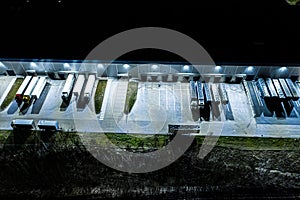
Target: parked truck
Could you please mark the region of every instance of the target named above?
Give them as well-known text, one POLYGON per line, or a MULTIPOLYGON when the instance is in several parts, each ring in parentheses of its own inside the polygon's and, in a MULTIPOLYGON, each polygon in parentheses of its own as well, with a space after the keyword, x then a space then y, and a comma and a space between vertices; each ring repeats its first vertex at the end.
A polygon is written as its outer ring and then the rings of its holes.
POLYGON ((69 73, 67 78, 61 94, 62 100, 65 102, 69 101, 71 97, 72 93, 71 95, 72 89, 74 84, 75 76, 72 72, 70 75, 69 73))
POLYGON ((35 101, 40 98, 41 95, 45 87, 47 82, 46 77, 40 77, 37 83, 35 88, 34 89, 32 93, 31 98, 35 101))
POLYGON ((31 96, 34 89, 37 83, 39 78, 37 77, 32 77, 32 78, 24 94, 23 98, 23 102, 29 104, 32 99, 31 96))
POLYGON ((40 128, 39 129, 47 130, 51 130, 56 131, 60 129, 59 126, 59 125, 58 121, 50 120, 39 120, 38 124, 36 125, 40 128))
POLYGON ((92 95, 93 90, 95 81, 96 78, 94 74, 90 74, 92 75, 89 75, 88 80, 85 87, 84 94, 84 100, 85 102, 89 102, 92 95))
POLYGON ((32 78, 32 76, 26 76, 18 90, 16 94, 15 98, 18 103, 21 103, 23 99, 23 96, 32 78))
POLYGON ((30 119, 14 119, 16 120, 12 120, 11 125, 12 128, 17 129, 15 128, 26 129, 31 130, 36 128, 35 125, 34 120, 30 119))
POLYGON ((76 96, 77 101, 78 100, 81 93, 82 89, 84 85, 85 79, 85 75, 83 74, 79 74, 76 81, 73 91, 73 95, 76 96))

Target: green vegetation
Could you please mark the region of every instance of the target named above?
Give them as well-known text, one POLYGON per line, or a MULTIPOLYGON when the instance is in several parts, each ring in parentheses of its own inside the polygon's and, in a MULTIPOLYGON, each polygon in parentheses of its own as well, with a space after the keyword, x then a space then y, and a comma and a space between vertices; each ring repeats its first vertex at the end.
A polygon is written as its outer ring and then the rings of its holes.
POLYGON ((147 135, 119 134, 110 133, 106 133, 107 138, 114 144, 120 147, 133 149, 138 148, 148 148, 159 149, 166 145, 170 140, 170 136, 166 135, 150 135, 152 136, 147 135))
MULTIPOLYGON (((243 137, 223 137, 223 136, 219 138, 216 146, 231 148, 234 148, 244 150, 300 150, 300 139, 286 138, 265 138, 243 137)), ((204 140, 204 137, 196 137, 197 144, 202 144, 204 140)))
POLYGON ((4 144, 11 133, 11 131, 7 130, 0 130, 0 144, 4 144))
MULTIPOLYGON (((78 134, 79 133, 73 132, 56 132, 53 137, 52 140, 53 143, 57 145, 62 145, 71 146, 75 144, 80 144, 81 142, 81 140, 78 134)), ((42 134, 44 133, 43 131, 42 134)))
POLYGON ((132 150, 141 149, 153 149, 153 150, 162 148, 163 147, 170 141, 170 136, 166 135, 155 135, 133 134, 126 134, 104 133, 106 134, 98 133, 80 133, 79 135, 81 136, 81 140, 84 144, 91 145, 95 145, 103 147, 110 147, 111 143, 121 148, 134 149, 132 150))
MULTIPOLYGON (((62 146, 69 147, 83 143, 93 145, 98 145, 104 147, 108 146, 103 138, 104 137, 103 133, 87 133, 65 132, 59 132, 51 133, 36 131, 8 131, 0 130, 0 144, 9 143, 13 145, 14 141, 8 141, 9 137, 13 132, 15 136, 20 136, 26 140, 22 140, 24 144, 36 144, 40 139, 47 138, 47 141, 57 146, 62 146)), ((222 147, 243 150, 247 151, 248 150, 291 150, 300 151, 300 139, 286 138, 265 138, 243 137, 227 137, 223 136, 218 139, 216 147, 222 147)), ((147 149, 160 149, 170 142, 170 135, 158 135, 126 134, 104 133, 110 142, 121 148, 136 149, 140 148, 147 149)), ((197 145, 202 145, 205 138, 204 136, 196 136, 195 138, 197 145)), ((15 142, 18 138, 14 138, 15 142)))
POLYGON ((294 5, 299 5, 300 4, 300 0, 285 0, 289 3, 287 4, 294 5))
POLYGON ((94 98, 95 104, 95 110, 96 114, 99 114, 100 113, 103 100, 106 87, 107 81, 105 80, 99 80, 97 86, 96 92, 95 95, 95 100, 94 98))
POLYGON ((5 144, 3 143, 12 144, 39 144, 41 140, 47 143, 51 143, 58 146, 65 146, 67 147, 72 146, 75 144, 80 144, 81 142, 79 135, 75 132, 48 132, 42 131, 18 130, 17 129, 12 131, 8 130, 7 131, 1 130, 0 133, 0 144, 5 144))
POLYGON ((17 130, 11 131, 0 131, 0 144, 8 143, 9 144, 13 144, 18 141, 22 141, 22 144, 38 144, 40 140, 47 143, 51 143, 56 146, 73 147, 71 146, 83 144, 81 143, 92 145, 98 145, 102 147, 108 147, 108 141, 103 139, 104 135, 108 138, 110 142, 121 148, 138 149, 138 148, 155 149, 159 149, 166 145, 170 140, 170 136, 166 135, 141 135, 106 133, 105 134, 101 133, 87 133, 65 132, 53 132, 35 131, 31 131, 17 130), (10 137, 8 141, 9 135, 14 135, 14 137, 10 137))
POLYGON ((17 91, 21 84, 22 84, 23 80, 24 79, 18 78, 17 78, 10 91, 3 102, 0 108, 1 111, 5 109, 12 101, 15 97, 17 91))
POLYGON ((132 81, 131 80, 128 84, 127 92, 126 97, 125 105, 124 109, 124 113, 126 114, 130 113, 131 110, 134 105, 135 102, 137 97, 138 86, 138 82, 132 81))

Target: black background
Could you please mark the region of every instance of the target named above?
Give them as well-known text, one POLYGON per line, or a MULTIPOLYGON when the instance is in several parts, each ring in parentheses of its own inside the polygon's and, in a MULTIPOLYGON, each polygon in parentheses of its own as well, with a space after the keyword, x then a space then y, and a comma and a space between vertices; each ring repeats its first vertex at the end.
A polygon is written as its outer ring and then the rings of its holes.
MULTIPOLYGON (((300 19, 300 6, 290 6, 284 0, 260 1, 241 1, 202 1, 142 1, 135 3, 128 1, 95 1, 51 0, 29 0, 29 3, 25 0, 9 0, 1 1, 0 12, 0 58, 60 59, 84 59, 90 51, 102 41, 113 35, 132 28, 150 26, 170 28, 181 32, 191 37, 200 43, 217 63, 251 63, 271 65, 276 64, 295 64, 300 62, 300 34, 298 30, 300 19)), ((121 59, 138 60, 175 61, 181 58, 169 53, 153 50, 141 50, 124 55, 121 59)))

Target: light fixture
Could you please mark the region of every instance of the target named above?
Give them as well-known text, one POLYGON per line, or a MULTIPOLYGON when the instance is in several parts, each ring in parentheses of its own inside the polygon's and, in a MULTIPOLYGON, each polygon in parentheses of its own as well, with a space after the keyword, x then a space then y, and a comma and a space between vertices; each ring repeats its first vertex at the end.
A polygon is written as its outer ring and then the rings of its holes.
POLYGON ((124 64, 123 66, 126 70, 127 69, 130 67, 128 64, 124 64))
POLYGON ((188 65, 184 65, 183 68, 183 70, 187 71, 188 69, 189 71, 189 66, 188 65))
POLYGON ((5 67, 5 66, 1 61, 0 63, 0 67, 5 67))
POLYGON ((250 66, 246 68, 248 69, 246 70, 250 71, 254 70, 254 67, 252 66, 250 66))
POLYGON ((105 68, 104 67, 103 64, 98 64, 97 66, 101 69, 105 68))
POLYGON ((37 64, 35 62, 31 62, 30 65, 32 67, 37 67, 37 64))
POLYGON ((219 72, 222 68, 221 66, 215 66, 215 70, 219 72))
POLYGON ((279 70, 280 72, 284 72, 287 71, 287 67, 280 67, 279 70))
POLYGON ((64 63, 64 67, 67 68, 71 67, 70 66, 70 64, 68 63, 64 63))
POLYGON ((156 70, 158 67, 158 65, 153 65, 151 66, 153 70, 156 70))
POLYGON ((253 66, 249 66, 246 68, 246 72, 250 73, 254 71, 254 67, 253 66))

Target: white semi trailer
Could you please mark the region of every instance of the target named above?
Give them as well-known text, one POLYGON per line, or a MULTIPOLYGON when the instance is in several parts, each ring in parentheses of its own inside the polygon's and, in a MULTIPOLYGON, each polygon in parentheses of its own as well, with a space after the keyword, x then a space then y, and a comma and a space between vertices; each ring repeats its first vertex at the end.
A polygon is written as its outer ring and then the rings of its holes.
POLYGON ((16 94, 15 98, 18 103, 21 103, 23 99, 23 96, 32 78, 32 76, 26 76, 18 90, 16 94))
POLYGON ((95 80, 96 78, 94 74, 90 74, 88 78, 88 80, 85 87, 84 94, 84 98, 85 102, 89 102, 90 98, 91 98, 94 86, 95 80))
POLYGON ((45 87, 47 82, 46 77, 40 77, 35 88, 34 89, 32 93, 31 98, 35 101, 40 98, 40 96, 42 93, 45 87))
POLYGON ((70 75, 69 73, 67 78, 61 94, 61 96, 63 101, 66 102, 69 100, 70 100, 71 96, 71 92, 74 84, 75 76, 72 72, 70 75))
POLYGON ((81 93, 82 89, 84 85, 85 79, 85 75, 83 74, 79 74, 76 81, 73 91, 73 95, 76 96, 77 101, 78 100, 81 93))

